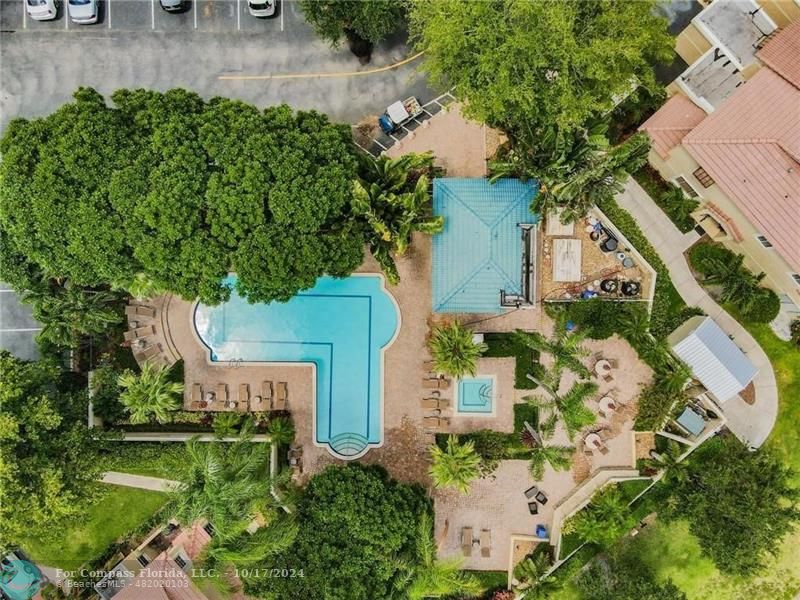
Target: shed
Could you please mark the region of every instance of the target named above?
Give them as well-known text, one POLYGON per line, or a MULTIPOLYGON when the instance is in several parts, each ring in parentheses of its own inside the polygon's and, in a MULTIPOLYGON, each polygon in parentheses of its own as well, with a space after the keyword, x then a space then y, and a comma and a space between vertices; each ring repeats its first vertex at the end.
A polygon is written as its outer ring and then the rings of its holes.
POLYGON ((719 402, 724 402, 735 396, 749 384, 758 372, 756 368, 743 352, 728 336, 711 317, 697 316, 691 318, 673 332, 667 339, 673 353, 690 367, 694 375, 719 402))

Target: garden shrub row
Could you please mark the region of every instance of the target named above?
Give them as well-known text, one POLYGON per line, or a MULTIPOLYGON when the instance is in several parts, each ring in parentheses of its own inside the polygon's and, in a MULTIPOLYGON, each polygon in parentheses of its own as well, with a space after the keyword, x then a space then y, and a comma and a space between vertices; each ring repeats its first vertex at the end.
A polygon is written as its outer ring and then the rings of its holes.
POLYGON ((681 232, 686 233, 692 230, 696 224, 690 214, 699 207, 699 202, 686 196, 681 189, 667 183, 655 169, 646 163, 642 168, 635 172, 632 176, 669 218, 681 232))

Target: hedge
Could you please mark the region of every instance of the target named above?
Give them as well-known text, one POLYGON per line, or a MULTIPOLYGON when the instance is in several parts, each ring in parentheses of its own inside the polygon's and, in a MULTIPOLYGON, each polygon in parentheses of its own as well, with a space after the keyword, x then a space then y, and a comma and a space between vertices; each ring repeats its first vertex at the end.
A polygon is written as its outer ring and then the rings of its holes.
POLYGON ((482 357, 515 357, 515 389, 529 390, 539 387, 527 377, 528 374, 539 375, 544 371, 539 363, 539 352, 530 348, 518 340, 514 333, 488 333, 483 336, 488 348, 482 357))
POLYGON ((681 189, 667 183, 655 169, 646 163, 642 168, 635 172, 632 176, 682 233, 686 233, 692 230, 696 224, 691 214, 699 205, 698 201, 686 197, 681 189))

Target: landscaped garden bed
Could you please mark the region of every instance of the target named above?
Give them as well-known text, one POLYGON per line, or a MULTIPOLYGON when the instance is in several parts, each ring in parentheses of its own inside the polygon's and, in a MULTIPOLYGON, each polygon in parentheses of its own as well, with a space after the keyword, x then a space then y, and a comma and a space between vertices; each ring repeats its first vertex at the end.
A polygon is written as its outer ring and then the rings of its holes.
POLYGON ((512 333, 486 333, 483 338, 488 348, 482 357, 490 358, 515 357, 515 388, 528 390, 537 388, 537 384, 526 376, 530 374, 538 377, 542 373, 542 368, 539 362, 539 353, 523 343, 512 333))
POLYGON ((666 182, 654 168, 647 164, 631 175, 664 212, 681 232, 686 233, 692 230, 696 224, 691 214, 699 205, 698 201, 686 196, 681 189, 666 182))

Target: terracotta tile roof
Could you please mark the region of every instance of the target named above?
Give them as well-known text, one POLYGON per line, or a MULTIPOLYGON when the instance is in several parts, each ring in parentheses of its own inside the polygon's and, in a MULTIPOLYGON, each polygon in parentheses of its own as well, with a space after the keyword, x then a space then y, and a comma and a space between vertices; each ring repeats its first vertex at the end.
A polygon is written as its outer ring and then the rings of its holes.
POLYGON ((203 527, 206 522, 198 520, 189 528, 182 528, 179 534, 173 541, 171 545, 174 548, 182 547, 190 560, 196 559, 211 539, 209 535, 203 527))
POLYGON ((800 19, 797 19, 781 30, 757 52, 757 57, 769 67, 795 86, 800 88, 800 19))
POLYGON ((705 118, 706 113, 687 98, 679 93, 669 99, 661 108, 639 127, 641 131, 646 131, 652 139, 654 148, 663 159, 667 159, 670 151, 681 143, 682 138, 687 134, 705 118))
POLYGON ((800 91, 768 68, 762 68, 756 75, 738 89, 720 108, 708 116, 682 140, 688 151, 793 268, 800 272, 800 160, 800 91))
POLYGON ((139 574, 114 596, 114 600, 207 600, 206 596, 195 587, 191 580, 173 559, 168 558, 166 553, 162 553, 152 562, 140 570, 139 574))

